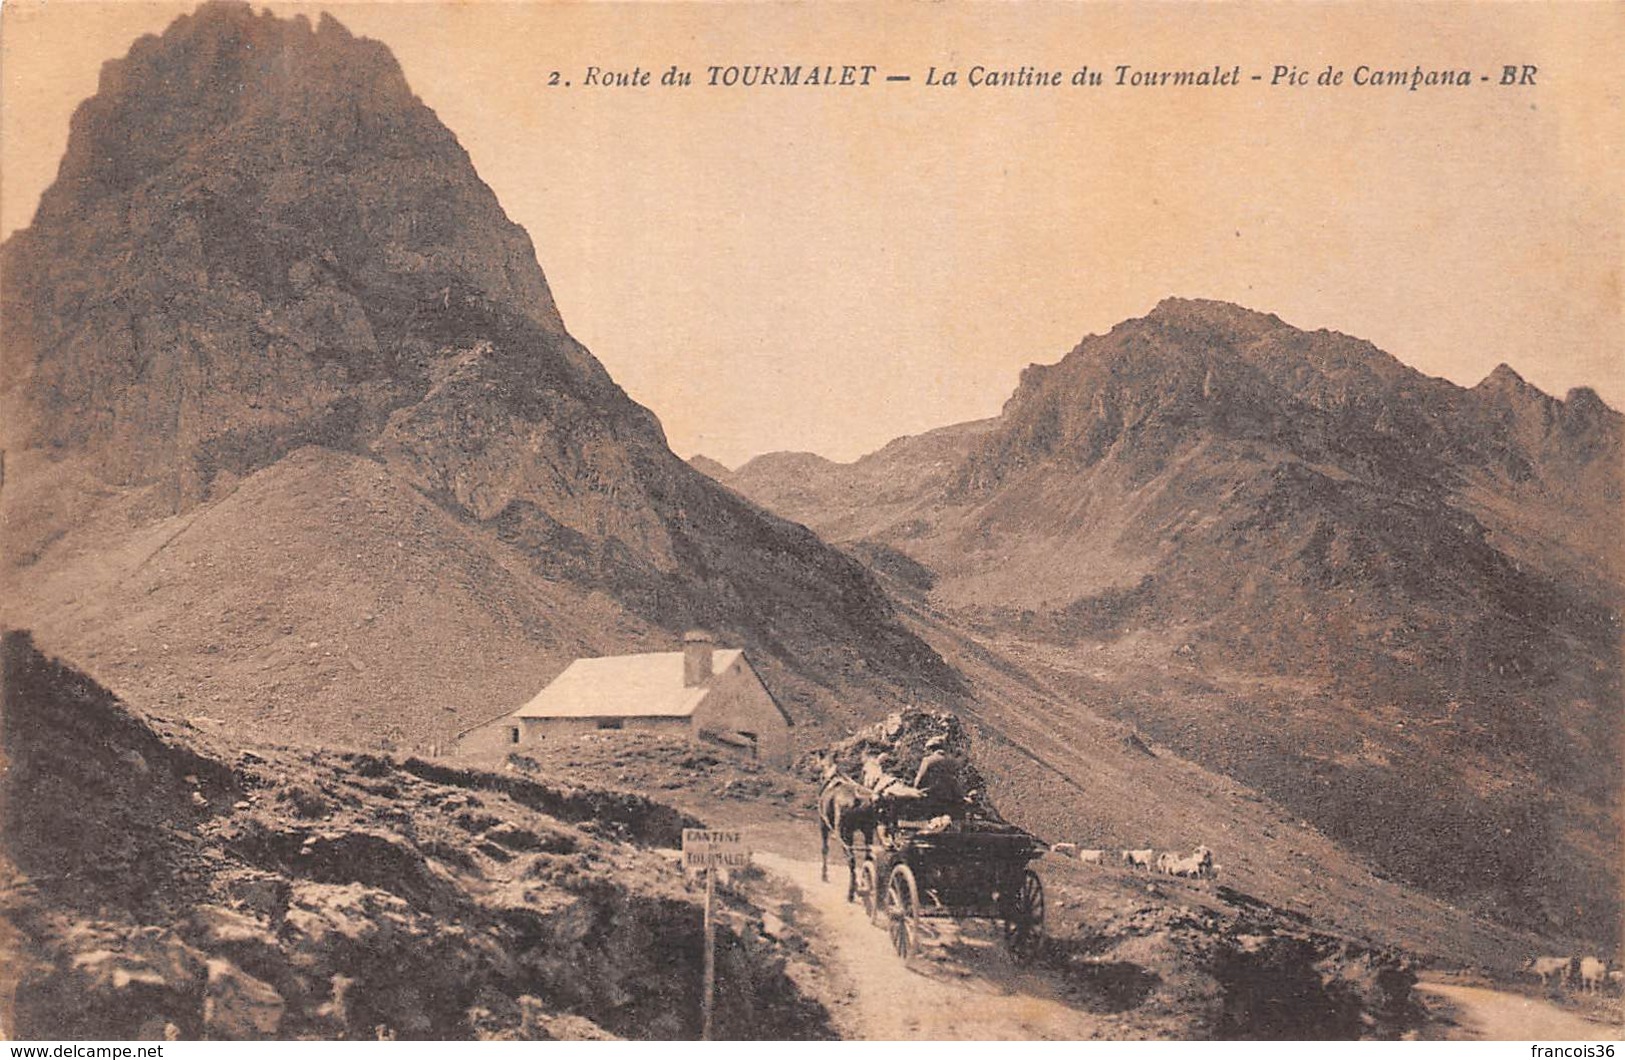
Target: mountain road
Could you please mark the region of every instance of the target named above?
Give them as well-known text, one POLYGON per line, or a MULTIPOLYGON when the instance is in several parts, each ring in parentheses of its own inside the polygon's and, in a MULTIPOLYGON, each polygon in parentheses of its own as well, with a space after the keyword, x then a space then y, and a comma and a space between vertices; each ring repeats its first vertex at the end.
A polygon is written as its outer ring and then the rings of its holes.
POLYGON ((1019 967, 997 938, 997 932, 977 922, 922 921, 921 954, 906 964, 894 950, 886 930, 870 922, 861 904, 846 902, 845 863, 832 858, 829 883, 821 882, 818 863, 765 853, 756 855, 760 866, 799 889, 804 904, 817 914, 820 933, 834 952, 836 979, 851 992, 846 1008, 850 1035, 868 1040, 1071 1040, 1101 1037, 1101 1029, 1092 1016, 1061 1001, 1054 982, 1042 974, 1019 967))

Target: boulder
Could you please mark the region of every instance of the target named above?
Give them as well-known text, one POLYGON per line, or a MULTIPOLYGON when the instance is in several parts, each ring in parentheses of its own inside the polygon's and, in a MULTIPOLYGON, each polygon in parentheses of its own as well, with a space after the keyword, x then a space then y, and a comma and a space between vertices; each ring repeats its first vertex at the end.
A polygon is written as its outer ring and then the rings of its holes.
POLYGON ((279 1028, 286 1006, 283 998, 273 987, 249 975, 227 960, 212 959, 207 962, 207 983, 204 1000, 203 1019, 206 1036, 215 1039, 238 1040, 258 1040, 273 1037, 279 1028))

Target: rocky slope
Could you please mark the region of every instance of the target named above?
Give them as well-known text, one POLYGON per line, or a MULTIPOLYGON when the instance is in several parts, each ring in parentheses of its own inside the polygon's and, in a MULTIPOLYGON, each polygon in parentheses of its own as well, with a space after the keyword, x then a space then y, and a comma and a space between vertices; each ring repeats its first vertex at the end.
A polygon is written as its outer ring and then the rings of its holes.
MULTIPOLYGON (((520 594, 586 602, 583 625, 662 633, 704 624, 786 672, 792 709, 817 722, 855 697, 830 694, 856 682, 886 695, 951 693, 956 678, 896 621, 868 572, 804 531, 726 492, 670 454, 655 416, 631 401, 563 327, 527 235, 507 218, 450 131, 413 94, 385 46, 352 36, 332 18, 283 20, 234 3, 209 3, 104 67, 99 92, 76 112, 66 157, 32 224, 5 244, 0 302, 7 324, 3 384, 8 617, 75 649, 104 647, 111 628, 51 620, 95 600, 114 624, 145 604, 120 597, 121 583, 95 574, 117 570, 132 535, 183 518, 199 551, 232 550, 245 542, 208 533, 236 489, 323 491, 322 478, 372 463, 390 485, 314 527, 294 503, 254 530, 306 546, 285 558, 293 570, 326 570, 335 595, 381 577, 378 548, 401 549, 412 539, 379 542, 379 524, 428 520, 420 496, 472 535, 464 549, 479 568, 510 568, 520 594), (345 456, 303 457, 302 469, 280 465, 310 446, 345 456)), ((486 649, 562 667, 578 647, 527 639, 520 621, 499 641, 480 641, 452 626, 422 645, 447 672, 479 680, 469 660, 486 649)), ((169 567, 168 583, 200 601, 230 589, 205 566, 169 567)), ((414 736, 443 736, 480 717, 483 704, 455 701, 450 716, 414 736)), ((250 647, 267 654, 285 622, 264 629, 250 647)), ((432 709, 420 692, 413 713, 432 709)), ((343 634, 330 627, 305 642, 343 634)))
MULTIPOLYGON (((1346 932, 1250 893, 1267 879, 1237 862, 1217 880, 1183 880, 1051 857, 1039 864, 1050 893, 1049 943, 1035 964, 1017 973, 982 925, 928 924, 923 958, 905 972, 881 929, 865 922, 845 933, 844 884, 819 884, 808 784, 656 735, 594 733, 483 768, 413 757, 226 745, 207 732, 124 702, 14 633, 0 647, 0 1014, 22 1039, 686 1038, 696 1034, 700 912, 675 863, 677 833, 698 820, 636 790, 701 807, 712 826, 747 827, 764 871, 743 871, 719 890, 718 1036, 789 1039, 940 1030, 953 1020, 932 998, 953 998, 961 1032, 1133 1039, 1391 1037, 1430 1032, 1413 994, 1416 929, 1438 931, 1446 962, 1499 964, 1522 943, 1450 924, 1454 910, 1424 921, 1422 904, 1387 884, 1388 916, 1362 913, 1369 931, 1346 932)), ((1332 888, 1348 882, 1336 850, 1316 870, 1332 888)), ((1232 844, 1255 832, 1242 814, 1232 844)), ((1173 777, 1161 791, 1182 791, 1189 777, 1173 777)))
POLYGON ((1625 583, 1614 533, 1621 515, 1621 417, 1585 389, 1554 400, 1503 368, 1472 390, 1423 376, 1365 342, 1219 303, 1167 300, 1147 316, 1086 339, 1057 365, 1030 367, 999 418, 898 441, 850 465, 814 464, 795 453, 758 458, 722 481, 841 543, 885 575, 900 594, 1092 708, 1135 724, 1159 741, 1270 794, 1403 878, 1541 929, 1618 937, 1620 618, 1625 583))
MULTIPOLYGON (((643 796, 382 756, 304 753, 278 747, 228 748, 193 728, 128 706, 75 670, 40 655, 22 634, 5 637, 0 772, 0 999, 8 1032, 20 1038, 413 1039, 697 1038, 702 912, 674 860, 681 829, 699 822, 643 796)), ((717 1030, 726 1037, 815 1038, 831 1034, 823 1006, 802 996, 785 967, 800 959, 791 939, 764 936, 762 911, 725 888, 719 929, 717 1030)))

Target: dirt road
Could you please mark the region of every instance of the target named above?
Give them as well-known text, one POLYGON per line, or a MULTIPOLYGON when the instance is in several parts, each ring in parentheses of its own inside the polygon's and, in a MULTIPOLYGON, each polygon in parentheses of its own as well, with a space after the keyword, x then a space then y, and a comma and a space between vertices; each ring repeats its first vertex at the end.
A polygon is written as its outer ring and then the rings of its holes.
POLYGON ((758 854, 757 861, 764 868, 798 887, 804 903, 818 914, 820 932, 831 946, 839 978, 850 992, 847 1016, 854 1024, 847 1032, 867 1040, 982 1040, 1083 1039, 1099 1037, 1100 1028, 1090 1015, 1060 1001, 1053 983, 1044 975, 1017 967, 993 931, 977 922, 961 929, 951 921, 924 921, 921 955, 907 965, 895 953, 885 930, 870 923, 860 904, 847 904, 845 865, 831 864, 831 883, 821 883, 818 864, 774 854, 758 854))
POLYGON ((1617 1040, 1621 1034, 1620 1026, 1594 1022, 1541 999, 1479 987, 1447 983, 1421 982, 1416 989, 1431 998, 1442 999, 1447 1003, 1463 1038, 1474 1040, 1507 1041, 1584 1041, 1617 1040))

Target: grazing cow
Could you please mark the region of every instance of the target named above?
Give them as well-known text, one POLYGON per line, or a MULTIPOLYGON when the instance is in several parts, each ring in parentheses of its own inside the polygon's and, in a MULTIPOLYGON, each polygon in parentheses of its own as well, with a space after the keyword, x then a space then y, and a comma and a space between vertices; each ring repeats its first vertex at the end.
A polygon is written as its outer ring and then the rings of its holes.
POLYGON ((1566 985, 1570 972, 1570 959, 1566 957, 1547 957, 1531 958, 1524 963, 1522 970, 1540 978, 1544 988, 1549 989, 1554 978, 1559 986, 1566 985))
POLYGON ((1123 864, 1133 868, 1152 869, 1155 853, 1154 849, 1143 849, 1141 850, 1125 850, 1121 852, 1121 859, 1123 864))
POLYGON ((1105 857, 1105 851, 1098 849, 1080 849, 1077 853, 1077 859, 1082 863, 1101 864, 1105 857))
POLYGON ((818 799, 820 822, 822 856, 821 879, 828 883, 828 849, 830 832, 835 832, 845 851, 849 870, 849 887, 847 899, 850 903, 855 899, 857 882, 855 840, 858 835, 863 835, 866 854, 873 851, 878 820, 878 807, 869 791, 850 778, 838 773, 832 763, 826 767, 824 784, 818 799))
POLYGON ((1579 958, 1578 969, 1582 991, 1589 994, 1596 993, 1601 989, 1607 976, 1608 969, 1606 963, 1602 959, 1592 956, 1588 956, 1579 958))

